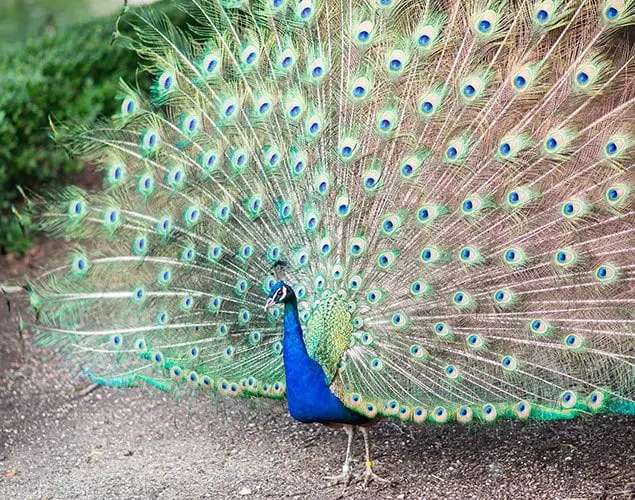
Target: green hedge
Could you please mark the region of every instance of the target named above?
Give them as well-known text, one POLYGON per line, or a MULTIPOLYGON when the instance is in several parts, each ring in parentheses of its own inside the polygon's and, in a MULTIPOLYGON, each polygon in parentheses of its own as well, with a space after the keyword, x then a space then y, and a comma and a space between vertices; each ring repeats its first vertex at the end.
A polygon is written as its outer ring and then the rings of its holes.
MULTIPOLYGON (((0 253, 20 252, 31 246, 30 233, 24 234, 11 210, 12 205, 22 202, 15 186, 20 185, 33 190, 42 189, 46 184, 61 179, 66 174, 80 171, 83 166, 52 145, 48 119, 51 114, 57 122, 81 119, 85 124, 100 116, 113 114, 117 105, 115 98, 119 77, 134 83, 138 60, 135 54, 110 42, 114 26, 114 16, 58 31, 55 35, 47 35, 5 48, 0 55, 0 170, 0 253)), ((187 18, 173 7, 160 5, 176 25, 184 26, 187 18)))

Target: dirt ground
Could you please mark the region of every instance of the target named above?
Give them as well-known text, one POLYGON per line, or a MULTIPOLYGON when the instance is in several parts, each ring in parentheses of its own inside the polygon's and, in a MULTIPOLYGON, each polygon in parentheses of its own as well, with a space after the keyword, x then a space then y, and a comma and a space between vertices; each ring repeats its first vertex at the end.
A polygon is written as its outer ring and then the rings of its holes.
MULTIPOLYGON (((405 426, 383 420, 371 432, 377 474, 389 479, 391 484, 371 484, 366 491, 356 482, 347 487, 329 486, 322 476, 339 473, 346 443, 345 433, 317 425, 300 424, 290 419, 283 403, 258 405, 228 400, 218 406, 176 402, 160 393, 127 389, 97 388, 91 391, 85 380, 70 377, 45 351, 33 348, 28 334, 18 335, 15 304, 10 311, 4 302, 0 304, 0 499, 56 498, 199 498, 222 499, 234 498, 361 499, 506 498, 585 499, 635 498, 635 418, 602 417, 544 424, 505 422, 487 428, 452 425, 405 426)), ((0 283, 32 271, 45 256, 57 250, 60 242, 42 241, 23 258, 0 256, 0 283)), ((355 440, 354 473, 363 471, 363 443, 360 435, 355 440)))

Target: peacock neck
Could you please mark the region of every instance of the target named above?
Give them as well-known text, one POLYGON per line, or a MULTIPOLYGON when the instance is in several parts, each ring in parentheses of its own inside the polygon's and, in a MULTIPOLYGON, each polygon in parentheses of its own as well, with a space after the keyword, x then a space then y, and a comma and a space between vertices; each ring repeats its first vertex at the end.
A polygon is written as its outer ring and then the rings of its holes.
POLYGON ((285 303, 284 309, 283 322, 284 333, 283 340, 283 352, 285 364, 285 369, 291 365, 287 362, 296 362, 301 361, 303 357, 309 358, 303 338, 303 334, 297 307, 297 300, 294 298, 285 303), (294 356, 291 358, 287 359, 287 354, 294 356))
POLYGON ((304 340, 295 297, 293 299, 285 303, 283 321, 284 332, 283 337, 283 358, 286 382, 287 395, 290 403, 298 398, 302 398, 303 394, 309 386, 327 386, 325 375, 321 366, 309 356, 304 340))

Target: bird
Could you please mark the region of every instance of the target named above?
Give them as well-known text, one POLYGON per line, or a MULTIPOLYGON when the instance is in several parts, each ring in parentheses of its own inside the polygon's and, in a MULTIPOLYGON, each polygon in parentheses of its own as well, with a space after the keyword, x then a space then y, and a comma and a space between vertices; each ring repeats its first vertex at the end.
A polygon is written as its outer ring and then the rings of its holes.
POLYGON ((103 188, 90 191, 71 186, 30 196, 28 209, 37 228, 69 241, 63 256, 47 258, 40 273, 25 280, 31 314, 24 321, 39 345, 55 351, 70 368, 104 386, 157 388, 181 399, 230 397, 286 399, 290 416, 301 422, 317 422, 344 429, 349 439, 342 473, 329 479, 347 484, 352 478, 352 439, 357 428, 365 439, 364 482, 385 481, 373 472, 367 429, 377 420, 390 418, 414 425, 494 425, 503 420, 548 421, 607 414, 635 415, 634 109, 634 52, 627 29, 635 23, 633 0, 349 0, 189 0, 178 3, 192 18, 191 31, 182 31, 153 9, 121 13, 113 39, 140 54, 141 72, 152 76, 150 89, 121 81, 118 113, 95 124, 55 124, 51 136, 59 146, 103 172, 103 188), (128 16, 135 16, 133 32, 118 29, 128 16))

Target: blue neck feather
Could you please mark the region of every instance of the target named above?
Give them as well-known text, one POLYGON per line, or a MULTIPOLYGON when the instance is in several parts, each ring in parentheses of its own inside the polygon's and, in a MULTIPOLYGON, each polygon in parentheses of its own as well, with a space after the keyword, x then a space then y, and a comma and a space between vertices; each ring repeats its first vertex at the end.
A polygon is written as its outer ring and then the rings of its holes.
POLYGON ((340 423, 358 425, 367 422, 367 418, 346 408, 338 398, 329 390, 329 383, 321 366, 309 356, 304 343, 297 307, 297 301, 295 297, 285 303, 283 320, 284 321, 283 356, 285 371, 288 406, 291 416, 297 420, 305 422, 340 423))

